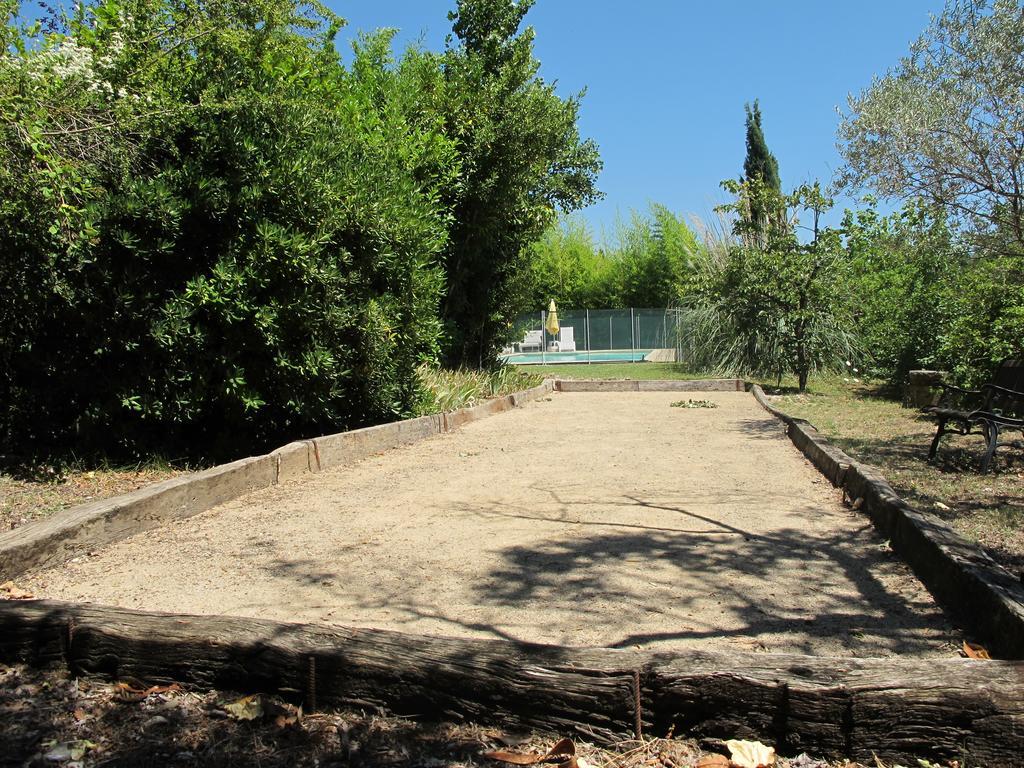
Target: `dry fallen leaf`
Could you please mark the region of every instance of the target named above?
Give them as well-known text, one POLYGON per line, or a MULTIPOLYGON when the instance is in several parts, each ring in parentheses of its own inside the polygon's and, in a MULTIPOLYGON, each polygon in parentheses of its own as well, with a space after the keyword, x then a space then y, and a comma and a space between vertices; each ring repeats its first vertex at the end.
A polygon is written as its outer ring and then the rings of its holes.
POLYGON ((577 761, 571 759, 575 754, 575 746, 572 740, 568 738, 564 738, 556 743, 547 753, 542 755, 534 754, 521 754, 501 750, 488 752, 482 755, 487 758, 516 765, 532 765, 545 762, 555 762, 563 764, 568 768, 577 765, 577 761))
POLYGON ((271 700, 262 702, 264 716, 271 721, 279 728, 284 728, 298 725, 302 718, 302 708, 287 704, 279 704, 271 700))
POLYGON ((0 585, 0 596, 6 599, 15 600, 26 600, 35 598, 33 594, 16 586, 13 581, 7 581, 0 585))
POLYGON ((89 740, 76 740, 67 742, 48 741, 43 743, 43 747, 47 750, 43 757, 49 762, 60 763, 71 761, 81 761, 89 750, 97 749, 97 744, 89 740))
POLYGON ((133 703, 141 701, 151 695, 156 694, 180 691, 181 687, 176 683, 165 686, 151 686, 147 688, 137 687, 128 682, 121 681, 115 684, 115 688, 114 695, 116 700, 122 703, 133 703))
POLYGON ((991 660, 991 657, 988 651, 983 646, 965 641, 963 641, 963 652, 968 658, 982 660, 991 660))
POLYGON ((775 765, 776 758, 774 749, 756 741, 734 740, 725 741, 726 746, 730 751, 732 762, 739 768, 770 768, 775 765))
POLYGON ((241 698, 234 702, 224 705, 223 708, 231 716, 239 720, 251 721, 261 717, 263 713, 262 703, 259 695, 253 695, 241 698))

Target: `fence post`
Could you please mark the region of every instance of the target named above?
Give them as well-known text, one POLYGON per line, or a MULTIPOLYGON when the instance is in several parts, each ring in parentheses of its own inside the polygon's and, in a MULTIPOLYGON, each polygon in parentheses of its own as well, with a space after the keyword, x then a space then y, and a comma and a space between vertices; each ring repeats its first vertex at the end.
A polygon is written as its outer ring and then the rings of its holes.
POLYGON ((542 335, 542 365, 546 363, 546 347, 547 345, 545 321, 545 311, 541 310, 540 314, 542 335))
POLYGON ((635 342, 636 340, 634 310, 631 306, 630 310, 631 326, 631 355, 630 362, 635 362, 635 342))
POLYGON ((587 359, 588 365, 591 363, 590 344, 590 330, 589 313, 589 309, 585 309, 585 330, 586 346, 588 355, 587 359))

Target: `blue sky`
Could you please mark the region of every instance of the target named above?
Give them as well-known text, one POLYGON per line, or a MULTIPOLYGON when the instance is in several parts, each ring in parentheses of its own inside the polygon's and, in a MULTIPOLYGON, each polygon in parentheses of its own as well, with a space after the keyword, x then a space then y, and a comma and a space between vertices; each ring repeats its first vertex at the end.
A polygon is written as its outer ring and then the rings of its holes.
MULTIPOLYGON (((815 179, 829 181, 841 161, 835 148, 836 107, 895 64, 943 5, 942 0, 862 0, 856 3, 803 0, 712 0, 638 0, 629 4, 607 0, 539 0, 526 19, 536 29, 536 51, 545 79, 557 79, 563 95, 587 88, 581 116, 581 132, 599 143, 605 167, 599 183, 607 198, 582 214, 598 232, 613 225, 617 215, 659 201, 677 212, 705 216, 725 198, 718 185, 723 178, 740 176, 744 155, 744 102, 760 99, 768 145, 779 160, 784 188, 815 179)), ((398 27, 400 47, 419 39, 428 48, 441 49, 451 26, 446 17, 455 0, 329 0, 328 6, 350 22, 339 38, 344 45, 358 30, 398 27)), ((840 198, 838 208, 853 202, 840 198)))

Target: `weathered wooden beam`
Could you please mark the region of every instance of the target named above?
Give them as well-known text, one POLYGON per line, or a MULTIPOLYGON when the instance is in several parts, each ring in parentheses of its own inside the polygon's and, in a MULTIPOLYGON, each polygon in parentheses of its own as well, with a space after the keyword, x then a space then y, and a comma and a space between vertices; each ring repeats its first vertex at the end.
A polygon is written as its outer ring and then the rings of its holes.
POLYGON ((76 673, 134 677, 153 682, 171 681, 251 692, 271 692, 308 700, 310 659, 315 659, 315 696, 320 706, 379 706, 396 713, 608 738, 630 735, 634 727, 634 676, 639 672, 643 725, 648 734, 662 735, 673 725, 676 733, 711 739, 752 738, 777 745, 782 752, 807 751, 832 757, 947 760, 969 757, 972 765, 1024 766, 1024 663, 957 659, 859 659, 689 651, 669 653, 531 645, 501 641, 412 636, 389 631, 292 624, 237 617, 164 614, 51 601, 0 602, 0 660, 42 664, 65 661, 76 673))
POLYGON ((741 379, 659 380, 570 379, 559 379, 554 381, 554 388, 561 392, 625 392, 684 391, 688 392, 709 391, 744 391, 746 383, 741 379))

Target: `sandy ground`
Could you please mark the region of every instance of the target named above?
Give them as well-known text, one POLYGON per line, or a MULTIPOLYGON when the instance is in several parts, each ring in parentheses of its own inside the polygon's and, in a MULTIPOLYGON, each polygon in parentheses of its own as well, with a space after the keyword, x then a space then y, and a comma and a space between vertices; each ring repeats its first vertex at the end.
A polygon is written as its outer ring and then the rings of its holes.
POLYGON ((414 633, 506 638, 577 645, 711 648, 867 656, 953 652, 954 632, 929 595, 859 513, 845 508, 838 494, 791 445, 780 425, 744 393, 700 393, 692 397, 716 401, 718 409, 670 408, 689 393, 564 393, 336 471, 262 491, 187 520, 127 540, 59 569, 37 573, 21 585, 41 596, 176 612, 219 613, 392 629, 414 633))

